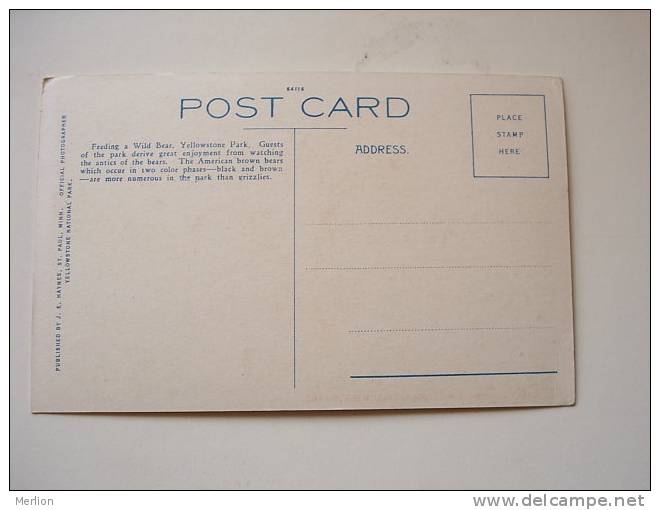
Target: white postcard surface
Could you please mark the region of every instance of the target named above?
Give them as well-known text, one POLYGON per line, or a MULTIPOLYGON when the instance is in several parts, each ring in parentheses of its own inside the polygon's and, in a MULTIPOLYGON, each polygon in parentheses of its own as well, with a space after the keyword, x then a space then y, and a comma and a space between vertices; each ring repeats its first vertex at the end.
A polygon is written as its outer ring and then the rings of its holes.
POLYGON ((563 93, 561 79, 521 76, 320 73, 316 74, 212 74, 55 77, 44 81, 39 161, 39 199, 32 354, 32 412, 126 412, 548 406, 572 404, 575 400, 570 242, 563 93))

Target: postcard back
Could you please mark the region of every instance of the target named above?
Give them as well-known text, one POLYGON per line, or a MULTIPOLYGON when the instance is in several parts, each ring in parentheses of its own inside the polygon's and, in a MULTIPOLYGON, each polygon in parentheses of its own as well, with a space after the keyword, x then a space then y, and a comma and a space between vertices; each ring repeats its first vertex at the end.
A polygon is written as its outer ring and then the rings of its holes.
POLYGON ((44 80, 40 149, 32 362, 32 412, 115 412, 413 408, 571 405, 575 399, 568 189, 562 84, 558 78, 471 75, 320 73, 316 74, 215 74, 58 77, 44 80))

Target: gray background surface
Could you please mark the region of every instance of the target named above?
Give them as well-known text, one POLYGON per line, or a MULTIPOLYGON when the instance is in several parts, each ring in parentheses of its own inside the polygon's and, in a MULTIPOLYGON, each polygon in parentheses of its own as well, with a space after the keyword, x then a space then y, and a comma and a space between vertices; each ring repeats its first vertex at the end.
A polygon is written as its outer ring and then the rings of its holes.
POLYGON ((650 278, 649 69, 650 15, 644 12, 501 12, 497 13, 279 12, 24 12, 11 13, 11 91, 10 405, 11 487, 15 489, 148 488, 583 488, 642 489, 650 486, 649 322, 650 278), (435 411, 141 415, 31 415, 29 405, 29 369, 31 302, 31 277, 41 76, 55 75, 212 71, 326 71, 463 72, 562 76, 565 87, 572 225, 577 379, 577 406, 558 408, 435 411))

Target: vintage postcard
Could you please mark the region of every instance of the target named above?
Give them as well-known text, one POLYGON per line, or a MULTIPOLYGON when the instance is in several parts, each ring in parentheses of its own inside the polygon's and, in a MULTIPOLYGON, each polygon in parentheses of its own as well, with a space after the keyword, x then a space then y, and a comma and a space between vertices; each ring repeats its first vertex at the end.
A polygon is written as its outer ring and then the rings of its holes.
POLYGON ((571 405, 575 401, 571 267, 564 105, 561 79, 546 77, 419 74, 318 73, 314 74, 222 74, 95 76, 66 76, 44 79, 40 142, 32 365, 32 412, 115 412, 365 409, 571 405))

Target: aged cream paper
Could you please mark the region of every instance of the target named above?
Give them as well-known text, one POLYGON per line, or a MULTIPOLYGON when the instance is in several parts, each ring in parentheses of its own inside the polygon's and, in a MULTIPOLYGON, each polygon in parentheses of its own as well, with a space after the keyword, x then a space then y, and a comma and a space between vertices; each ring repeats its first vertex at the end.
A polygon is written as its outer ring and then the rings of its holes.
POLYGON ((466 75, 319 74, 214 74, 56 77, 44 81, 39 169, 39 197, 32 363, 32 412, 191 411, 406 408, 569 405, 574 402, 572 297, 567 175, 562 83, 558 78, 466 75))

